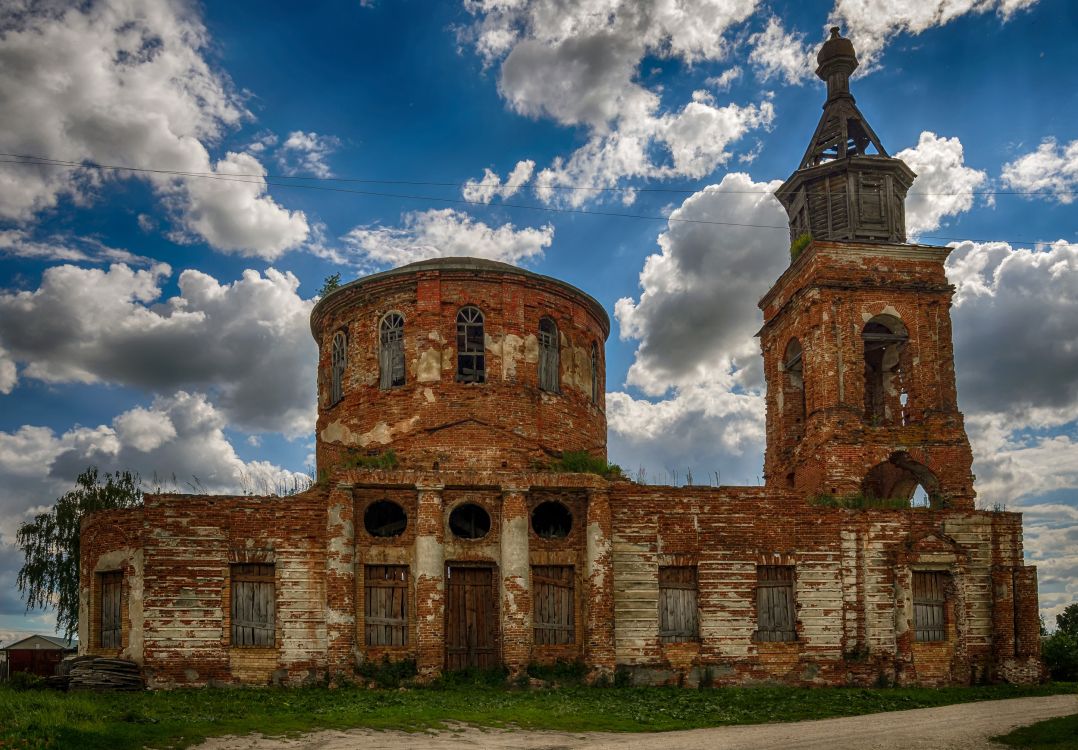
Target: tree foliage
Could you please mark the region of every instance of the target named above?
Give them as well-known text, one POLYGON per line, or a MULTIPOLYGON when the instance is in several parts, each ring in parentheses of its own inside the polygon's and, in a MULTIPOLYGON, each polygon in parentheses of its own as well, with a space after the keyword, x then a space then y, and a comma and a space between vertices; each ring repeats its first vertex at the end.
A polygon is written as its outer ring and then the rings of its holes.
POLYGON ((125 471, 99 477, 97 467, 91 466, 76 478, 76 488, 58 498, 51 509, 22 524, 17 532, 16 545, 23 551, 24 561, 17 578, 17 587, 25 598, 27 610, 56 607, 58 628, 69 638, 77 632, 79 604, 80 527, 82 518, 89 513, 100 510, 138 506, 143 503, 139 476, 125 471))
POLYGON ((1053 679, 1065 681, 1078 680, 1078 603, 1073 603, 1067 607, 1056 617, 1057 631, 1045 638, 1042 645, 1042 657, 1053 679))

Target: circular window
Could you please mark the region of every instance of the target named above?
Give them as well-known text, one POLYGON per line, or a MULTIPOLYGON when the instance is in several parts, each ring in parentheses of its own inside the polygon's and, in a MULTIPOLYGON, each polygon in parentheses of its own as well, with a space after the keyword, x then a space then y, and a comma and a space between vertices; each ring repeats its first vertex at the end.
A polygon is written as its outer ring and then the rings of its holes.
POLYGON ((465 539, 479 539, 487 535, 491 526, 491 518, 485 509, 474 503, 467 503, 456 507, 449 515, 449 526, 451 531, 455 536, 465 539))
POLYGON ((531 521, 534 532, 540 537, 546 539, 564 539, 572 529, 572 515, 570 511, 563 503, 555 501, 546 501, 539 504, 532 512, 531 521))
POLYGON ((373 537, 396 537, 403 533, 407 525, 407 518, 405 510, 397 503, 387 500, 382 500, 373 503, 367 507, 364 516, 364 525, 367 532, 373 537))

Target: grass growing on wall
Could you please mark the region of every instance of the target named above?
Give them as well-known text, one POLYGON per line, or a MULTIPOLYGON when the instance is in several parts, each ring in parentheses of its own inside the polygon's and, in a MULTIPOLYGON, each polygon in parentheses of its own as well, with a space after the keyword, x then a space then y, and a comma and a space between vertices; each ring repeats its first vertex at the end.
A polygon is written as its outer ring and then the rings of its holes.
POLYGON ((81 750, 133 750, 139 748, 184 748, 214 736, 258 732, 269 736, 321 729, 356 728, 420 730, 457 722, 478 726, 577 731, 661 731, 727 725, 823 718, 944 705, 972 701, 1078 692, 1078 683, 1022 687, 1004 685, 963 688, 896 688, 888 689, 760 687, 708 689, 567 687, 559 689, 527 690, 493 686, 482 680, 459 683, 449 680, 437 687, 401 690, 368 690, 354 687, 286 689, 195 689, 130 694, 61 693, 0 687, 0 747, 5 749, 74 748, 81 750))
POLYGON ((616 479, 624 476, 619 465, 609 463, 603 458, 596 457, 585 451, 564 451, 560 458, 547 465, 547 469, 554 472, 575 473, 590 473, 599 475, 607 479, 616 479))
POLYGON ((823 507, 829 507, 855 509, 907 509, 911 507, 910 501, 900 498, 878 498, 862 494, 856 494, 840 496, 829 494, 819 494, 808 499, 811 504, 823 507))

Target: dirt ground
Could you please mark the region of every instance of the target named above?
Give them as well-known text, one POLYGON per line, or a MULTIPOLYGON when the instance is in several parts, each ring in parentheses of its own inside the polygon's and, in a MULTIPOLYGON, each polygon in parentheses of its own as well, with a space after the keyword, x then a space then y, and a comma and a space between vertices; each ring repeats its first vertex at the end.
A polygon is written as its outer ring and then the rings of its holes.
POLYGON ((257 735, 217 738, 198 746, 197 750, 415 750, 422 748, 445 750, 611 750, 629 747, 638 750, 895 750, 901 749, 964 750, 999 747, 987 738, 1045 719, 1078 713, 1078 695, 1055 696, 988 701, 934 708, 792 723, 725 727, 676 732, 644 734, 582 733, 487 730, 464 727, 429 733, 382 732, 362 729, 317 732, 290 739, 266 738, 257 735))

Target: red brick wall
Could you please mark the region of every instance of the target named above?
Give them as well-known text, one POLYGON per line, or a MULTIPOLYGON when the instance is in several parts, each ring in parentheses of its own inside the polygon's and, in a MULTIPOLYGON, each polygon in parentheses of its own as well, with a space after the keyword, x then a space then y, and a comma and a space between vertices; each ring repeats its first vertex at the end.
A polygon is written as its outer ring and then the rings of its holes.
POLYGON ((605 387, 603 349, 610 328, 605 315, 589 297, 565 284, 507 267, 503 270, 431 269, 365 280, 332 293, 316 311, 312 322, 320 350, 319 416, 317 426, 317 459, 320 472, 326 472, 351 450, 368 455, 393 450, 405 467, 419 469, 529 469, 566 450, 585 450, 606 457, 605 387), (486 383, 456 383, 456 315, 464 305, 475 305, 483 311, 486 339, 486 383), (395 389, 380 390, 378 370, 378 325, 384 315, 395 310, 405 318, 406 385, 395 389), (560 339, 560 394, 547 393, 538 388, 538 325, 543 316, 556 321, 560 339), (338 330, 348 331, 348 356, 344 379, 344 399, 334 405, 329 403, 331 340, 338 330), (599 355, 599 399, 593 404, 591 389, 591 348, 595 344, 599 355))
POLYGON ((957 406, 949 309, 953 290, 945 277, 943 262, 948 250, 923 246, 814 242, 791 266, 761 302, 766 323, 760 333, 768 389, 765 476, 769 485, 794 487, 804 494, 853 494, 862 491, 862 481, 873 467, 886 461, 897 451, 906 451, 912 460, 926 466, 937 478, 942 502, 952 507, 973 508, 972 455, 957 406), (891 424, 865 420, 865 367, 861 332, 868 319, 883 314, 899 318, 908 330, 909 342, 902 359, 903 378, 908 396, 904 421, 894 393, 891 424), (789 440, 792 427, 785 418, 782 358, 792 337, 801 343, 807 417, 799 439, 789 440))

